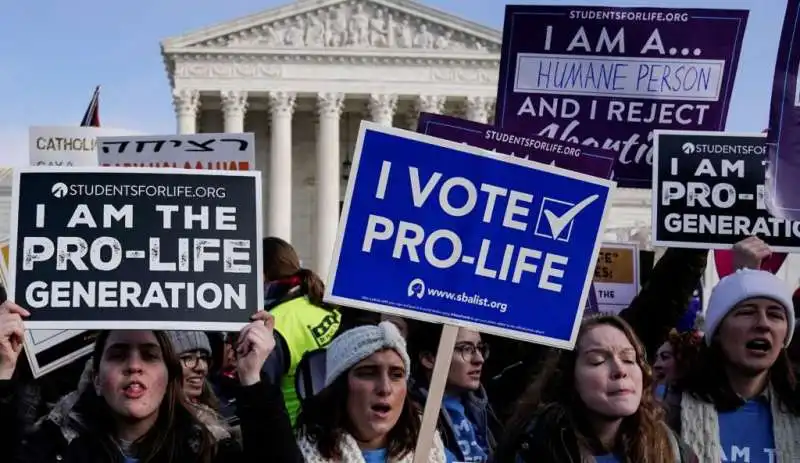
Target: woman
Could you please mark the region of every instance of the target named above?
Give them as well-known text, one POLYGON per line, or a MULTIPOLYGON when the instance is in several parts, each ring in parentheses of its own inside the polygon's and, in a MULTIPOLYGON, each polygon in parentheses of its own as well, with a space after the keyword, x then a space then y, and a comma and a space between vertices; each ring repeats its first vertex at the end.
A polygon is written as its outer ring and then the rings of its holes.
POLYGON ((694 330, 680 333, 676 330, 672 330, 667 341, 658 349, 653 366, 654 375, 656 382, 656 396, 661 400, 665 398, 669 390, 678 378, 682 377, 696 359, 699 347, 702 343, 703 336, 701 332, 694 330))
MULTIPOLYGON (((407 397, 407 382, 410 365, 405 342, 395 325, 390 322, 383 322, 376 326, 361 326, 345 332, 335 339, 327 349, 326 356, 327 366, 325 388, 316 395, 306 399, 297 422, 300 448, 307 463, 327 462, 412 463, 420 426, 420 412, 407 397)), ((441 440, 437 434, 428 462, 433 463, 444 463, 446 459, 441 440)))
POLYGON ((646 363, 644 349, 628 324, 618 316, 605 315, 584 319, 573 351, 554 351, 541 374, 521 398, 516 413, 510 421, 507 434, 497 451, 496 462, 540 461, 550 463, 584 462, 669 463, 697 460, 661 420, 661 409, 652 392, 653 377, 646 363))
MULTIPOLYGON (((484 462, 489 460, 496 445, 496 438, 503 434, 499 421, 490 406, 485 390, 481 384, 481 376, 484 363, 489 356, 489 346, 482 341, 481 333, 460 327, 456 340, 445 388, 445 393, 439 418, 439 426, 442 432, 445 447, 454 457, 455 461, 464 462, 484 462)), ((427 398, 442 329, 441 325, 425 324, 414 325, 409 346, 412 353, 413 370, 412 394, 415 399, 424 404, 427 398)))
POLYGON ((0 307, 0 416, 3 420, 0 444, 6 461, 25 463, 65 462, 138 463, 201 462, 205 463, 250 462, 300 462, 298 450, 291 442, 292 432, 277 390, 260 381, 260 368, 272 349, 271 319, 262 311, 241 331, 238 364, 243 386, 239 398, 244 443, 241 447, 231 438, 218 438, 200 421, 186 401, 182 388, 181 366, 167 335, 159 331, 103 331, 97 336, 91 367, 91 378, 69 412, 58 420, 46 419, 32 434, 23 435, 12 418, 14 403, 12 378, 22 347, 24 332, 23 318, 28 312, 7 300, 0 307))
POLYGON ((276 237, 268 237, 263 240, 263 253, 265 288, 265 307, 275 318, 276 349, 264 366, 264 373, 282 388, 285 402, 292 422, 296 417, 300 404, 295 385, 295 379, 297 368, 305 353, 327 346, 339 329, 341 322, 341 317, 338 311, 323 302, 324 285, 320 278, 309 270, 301 268, 299 257, 293 247, 285 241, 276 237))
POLYGON ((670 409, 670 423, 695 451, 703 462, 730 461, 773 462, 784 463, 800 461, 800 392, 785 349, 792 341, 795 325, 795 315, 791 294, 785 282, 768 271, 743 269, 723 278, 713 289, 705 317, 705 339, 695 365, 676 385, 666 399, 670 409))

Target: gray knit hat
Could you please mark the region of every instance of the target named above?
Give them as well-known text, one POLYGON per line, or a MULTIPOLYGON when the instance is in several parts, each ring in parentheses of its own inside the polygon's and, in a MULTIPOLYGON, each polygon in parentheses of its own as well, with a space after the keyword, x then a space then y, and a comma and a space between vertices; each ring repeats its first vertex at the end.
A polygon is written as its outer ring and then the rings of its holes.
POLYGON ((204 351, 211 357, 212 352, 209 340, 206 334, 201 331, 166 331, 167 334, 170 339, 176 354, 180 355, 187 352, 198 351, 204 351))
POLYGON ((339 376, 359 362, 376 352, 387 348, 395 350, 401 357, 408 375, 410 371, 410 360, 407 352, 405 340, 393 322, 385 321, 377 325, 365 325, 348 330, 333 340, 326 350, 326 370, 325 388, 333 383, 339 376))

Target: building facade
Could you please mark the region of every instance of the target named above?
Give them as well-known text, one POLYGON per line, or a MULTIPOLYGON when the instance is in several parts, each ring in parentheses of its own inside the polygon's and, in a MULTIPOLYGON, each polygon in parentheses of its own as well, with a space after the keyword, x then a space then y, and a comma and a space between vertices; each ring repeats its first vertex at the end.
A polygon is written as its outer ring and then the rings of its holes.
MULTIPOLYGON (((256 168, 262 172, 263 186, 262 207, 265 233, 286 239, 296 247, 306 266, 326 275, 335 240, 341 203, 348 176, 348 169, 361 119, 414 130, 419 111, 442 113, 490 123, 493 117, 501 46, 501 32, 427 7, 413 0, 299 0, 288 5, 163 41, 162 53, 171 86, 179 133, 212 132, 254 132, 256 139, 256 168)), ((620 190, 615 199, 606 239, 638 242, 649 245, 650 191, 620 190)))

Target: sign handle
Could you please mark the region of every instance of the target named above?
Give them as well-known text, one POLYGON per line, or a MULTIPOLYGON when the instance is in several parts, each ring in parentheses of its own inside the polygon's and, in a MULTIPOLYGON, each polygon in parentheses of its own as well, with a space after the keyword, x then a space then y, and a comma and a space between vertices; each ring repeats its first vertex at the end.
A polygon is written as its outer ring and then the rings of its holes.
POLYGON ((454 325, 444 324, 439 344, 422 420, 420 432, 415 450, 413 463, 427 463, 433 445, 436 427, 443 398, 448 375, 459 327, 454 325))

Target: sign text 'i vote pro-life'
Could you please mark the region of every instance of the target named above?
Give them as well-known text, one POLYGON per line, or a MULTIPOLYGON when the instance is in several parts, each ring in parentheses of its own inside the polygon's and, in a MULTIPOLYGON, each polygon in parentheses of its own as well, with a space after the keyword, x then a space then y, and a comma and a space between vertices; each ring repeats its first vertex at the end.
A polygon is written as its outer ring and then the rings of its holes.
POLYGON ((330 302, 441 323, 455 323, 495 334, 571 349, 587 296, 613 182, 408 131, 362 122, 326 293, 330 302))
POLYGON ((30 329, 109 329, 115 327, 158 329, 228 330, 241 328, 262 304, 260 221, 260 179, 258 173, 242 171, 204 171, 163 168, 141 169, 98 167, 65 169, 47 168, 18 169, 15 173, 11 261, 12 288, 16 301, 32 313, 26 323, 30 329))
POLYGON ((651 188, 653 129, 724 130, 748 14, 747 10, 655 8, 628 8, 528 5, 507 5, 505 17, 495 121, 497 127, 617 151, 618 165, 614 177, 620 187, 651 188))

